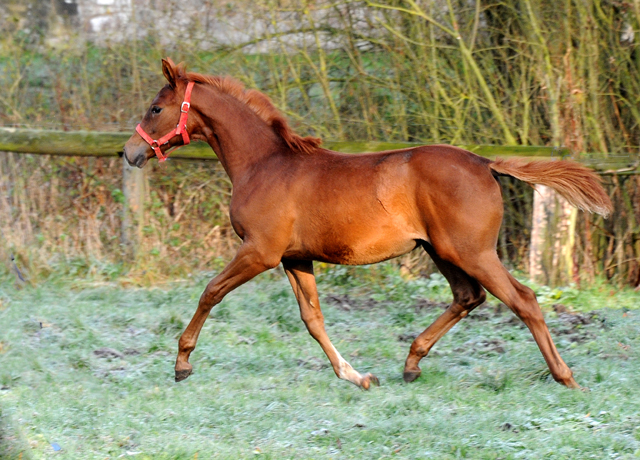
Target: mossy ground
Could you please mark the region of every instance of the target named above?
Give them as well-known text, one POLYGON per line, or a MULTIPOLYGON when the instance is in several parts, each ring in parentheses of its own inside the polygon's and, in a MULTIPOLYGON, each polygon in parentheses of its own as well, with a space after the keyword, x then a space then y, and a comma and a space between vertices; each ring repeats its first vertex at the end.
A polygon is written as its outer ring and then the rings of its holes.
POLYGON ((471 458, 487 459, 544 458, 637 458, 640 454, 640 368, 640 315, 637 292, 613 290, 603 283, 586 291, 538 289, 547 321, 562 356, 574 371, 577 381, 591 391, 571 391, 553 382, 529 331, 494 299, 471 314, 444 337, 422 363, 423 375, 411 385, 402 382, 402 368, 411 340, 439 315, 450 294, 442 277, 404 279, 394 267, 386 265, 360 269, 337 268, 321 271, 318 278, 329 335, 344 357, 360 372, 375 372, 383 385, 366 392, 336 378, 325 356, 304 328, 286 278, 277 273, 266 274, 229 295, 208 319, 191 359, 196 373, 179 385, 172 381, 177 339, 193 312, 207 278, 155 289, 61 282, 16 290, 6 281, 0 289, 0 457, 89 459, 122 458, 152 459, 237 458, 471 458), (554 312, 552 303, 564 304, 569 312, 554 312))

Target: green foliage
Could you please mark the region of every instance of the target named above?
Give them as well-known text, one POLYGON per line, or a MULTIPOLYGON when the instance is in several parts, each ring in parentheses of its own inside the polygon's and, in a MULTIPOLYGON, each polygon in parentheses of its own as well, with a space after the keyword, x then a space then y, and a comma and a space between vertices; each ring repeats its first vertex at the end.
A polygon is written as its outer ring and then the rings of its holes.
POLYGON ((123 203, 125 198, 123 192, 118 188, 114 188, 111 193, 111 194, 115 203, 123 203))
POLYGON ((535 292, 539 303, 543 305, 548 305, 554 303, 566 303, 575 301, 579 292, 574 286, 559 288, 551 288, 547 286, 542 286, 535 292))

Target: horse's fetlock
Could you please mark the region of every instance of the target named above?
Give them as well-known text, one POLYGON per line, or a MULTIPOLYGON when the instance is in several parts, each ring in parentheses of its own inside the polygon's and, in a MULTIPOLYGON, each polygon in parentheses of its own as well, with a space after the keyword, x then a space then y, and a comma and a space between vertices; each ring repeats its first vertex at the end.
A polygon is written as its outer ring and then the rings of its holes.
POLYGON ((178 348, 180 353, 185 353, 190 354, 195 348, 195 344, 190 343, 186 340, 180 339, 178 343, 178 348))

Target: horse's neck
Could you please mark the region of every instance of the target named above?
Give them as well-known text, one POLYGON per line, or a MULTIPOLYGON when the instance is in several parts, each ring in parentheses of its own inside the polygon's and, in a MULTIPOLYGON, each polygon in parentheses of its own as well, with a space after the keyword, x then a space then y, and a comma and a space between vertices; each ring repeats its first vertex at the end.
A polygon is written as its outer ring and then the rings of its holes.
POLYGON ((207 104, 203 113, 207 140, 215 152, 233 183, 238 181, 252 170, 256 164, 275 152, 282 148, 282 141, 269 125, 258 117, 253 110, 233 98, 218 95, 214 95, 214 100, 207 104))

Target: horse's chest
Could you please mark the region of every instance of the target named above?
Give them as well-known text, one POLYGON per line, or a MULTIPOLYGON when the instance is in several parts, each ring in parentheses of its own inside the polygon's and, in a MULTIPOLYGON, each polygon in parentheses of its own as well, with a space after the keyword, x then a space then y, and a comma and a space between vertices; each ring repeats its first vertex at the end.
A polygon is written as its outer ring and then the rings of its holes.
POLYGON ((239 196, 233 196, 229 208, 229 215, 232 226, 237 235, 243 240, 247 234, 260 235, 268 238, 272 234, 280 234, 291 225, 286 224, 292 219, 291 206, 289 206, 286 200, 271 193, 253 193, 239 196))

